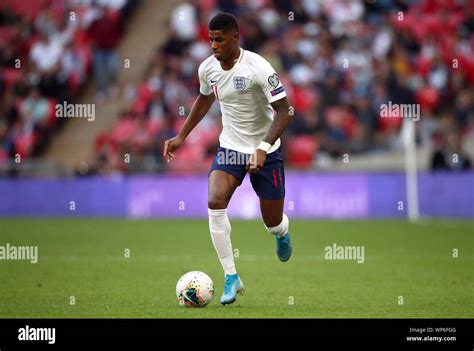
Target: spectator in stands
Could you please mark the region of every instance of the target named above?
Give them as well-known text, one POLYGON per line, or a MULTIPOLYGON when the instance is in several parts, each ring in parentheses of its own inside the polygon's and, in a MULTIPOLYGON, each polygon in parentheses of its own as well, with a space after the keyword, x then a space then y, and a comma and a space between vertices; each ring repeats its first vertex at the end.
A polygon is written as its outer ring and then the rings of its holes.
POLYGON ((47 36, 51 36, 58 31, 57 22, 54 12, 53 8, 45 4, 45 6, 39 14, 36 19, 34 23, 35 29, 40 33, 47 36))
POLYGON ((6 137, 5 141, 9 151, 10 156, 13 157, 18 154, 23 158, 31 155, 34 149, 35 138, 33 124, 28 122, 21 118, 18 118, 6 137))
POLYGON ((0 165, 6 163, 9 156, 7 147, 6 142, 5 142, 8 131, 9 126, 8 128, 7 122, 1 119, 0 120, 0 165))
POLYGON ((451 129, 444 134, 439 146, 435 151, 432 157, 431 166, 432 170, 444 170, 455 171, 468 170, 472 168, 471 162, 468 156, 463 152, 461 139, 458 131, 454 129, 451 129))
POLYGON ((465 19, 462 24, 462 31, 463 29, 466 33, 473 34, 474 32, 474 7, 472 6, 470 6, 467 10, 468 13, 465 19))
POLYGON ((86 75, 86 70, 85 65, 83 61, 75 47, 73 41, 68 41, 65 45, 63 54, 61 58, 61 63, 60 80, 64 81, 68 81, 70 85, 73 90, 77 89, 84 82, 86 75))
MULTIPOLYGON (((173 12, 168 37, 151 60, 150 67, 132 103, 140 118, 165 122, 154 131, 155 141, 177 129, 183 118, 176 114, 181 106, 190 106, 186 98, 199 89, 199 81, 194 73, 202 60, 209 56, 207 23, 213 11, 228 9, 243 20, 242 47, 270 57, 273 65, 282 67, 281 79, 294 108, 295 119, 283 139, 284 146, 303 145, 312 138, 311 149, 336 157, 343 153, 390 152, 400 148, 402 118, 380 118, 380 106, 390 101, 395 104, 420 104, 421 120, 416 124, 417 138, 420 146, 430 146, 433 132, 438 129, 443 130, 444 111, 451 111, 453 116, 446 125, 455 130, 460 140, 462 132, 468 138, 474 139, 474 97, 471 86, 474 82, 474 43, 472 39, 474 7, 467 3, 422 0, 417 2, 384 1, 366 2, 360 0, 256 1, 195 1, 176 7, 173 12), (399 10, 405 18, 399 21, 399 10), (454 57, 458 66, 453 66, 454 57)), ((196 151, 186 156, 199 163, 216 141, 197 133, 192 151, 202 149, 202 156, 196 151)), ((220 128, 221 117, 218 109, 211 109, 205 119, 209 129, 220 128)), ((146 152, 146 148, 138 147, 137 152, 146 152)), ((163 162, 158 151, 156 162, 163 162)), ((447 144, 443 144, 442 150, 446 151, 447 144)), ((317 161, 318 155, 311 157, 317 161)))
POLYGON ((349 138, 348 132, 346 128, 347 122, 349 117, 344 108, 340 107, 333 107, 326 110, 326 114, 325 118, 327 129, 326 133, 321 146, 322 151, 328 152, 331 156, 336 157, 340 157, 343 153, 347 152, 347 149, 349 138))
POLYGON ((463 127, 467 125, 468 120, 468 116, 474 112, 474 94, 472 89, 463 89, 457 96, 454 105, 454 110, 457 121, 463 127))
POLYGON ((20 16, 14 12, 11 5, 9 4, 8 4, 1 7, 0 8, 0 24, 1 26, 6 25, 12 25, 21 22, 21 16, 20 16))
POLYGON ((20 57, 20 56, 17 43, 13 40, 11 40, 0 52, 0 66, 7 67, 15 67, 16 60, 20 57))
MULTIPOLYGON (((79 87, 85 81, 90 70, 91 49, 87 31, 93 21, 98 20, 103 8, 107 7, 111 14, 109 23, 117 24, 105 28, 106 34, 96 24, 91 33, 101 32, 103 37, 94 36, 99 39, 98 47, 104 46, 109 32, 115 33, 120 21, 119 12, 125 13, 125 21, 140 2, 135 0, 96 0, 92 1, 74 0, 55 0, 51 1, 40 1, 0 2, 0 161, 6 157, 12 158, 19 154, 24 159, 38 154, 45 145, 57 123, 64 123, 68 119, 54 119, 54 103, 64 101, 73 102, 79 87), (74 11, 78 21, 70 21, 70 11, 74 11), (93 6, 96 1, 103 6, 93 6)), ((117 35, 113 35, 109 39, 115 49, 117 35)))
POLYGON ((378 115, 374 114, 374 111, 371 109, 369 97, 364 88, 354 91, 353 105, 352 103, 353 112, 357 120, 357 122, 362 124, 366 129, 368 133, 368 137, 372 138, 373 133, 377 130, 377 119, 378 115))
POLYGON ((27 99, 23 100, 20 106, 20 119, 25 122, 26 125, 32 125, 34 137, 34 141, 33 145, 35 149, 31 150, 31 154, 35 155, 43 150, 49 138, 50 130, 48 123, 49 116, 55 111, 51 111, 51 107, 47 99, 41 96, 39 89, 36 87, 32 87, 27 99))
POLYGON ((18 118, 19 114, 15 102, 15 98, 14 94, 12 90, 9 90, 4 94, 2 103, 0 105, 0 116, 2 117, 0 120, 5 123, 6 126, 9 127, 13 126, 18 118))
POLYGON ((117 93, 118 55, 117 48, 122 35, 122 26, 119 13, 109 9, 105 6, 97 5, 98 17, 91 24, 89 28, 89 34, 93 43, 93 50, 94 56, 93 60, 94 70, 94 76, 96 84, 96 98, 98 103, 103 102, 108 94, 112 97, 115 97, 117 93))
POLYGON ((30 53, 30 57, 32 61, 35 65, 40 73, 49 73, 53 74, 57 73, 59 67, 59 63, 62 51, 62 48, 59 42, 52 40, 52 36, 41 32, 40 36, 40 40, 35 44, 33 46, 30 53))
POLYGON ((47 118, 50 113, 50 111, 47 99, 43 98, 40 93, 39 89, 37 87, 33 87, 30 92, 27 98, 21 103, 20 108, 20 115, 23 120, 27 123, 31 123, 34 125, 46 126, 47 118))

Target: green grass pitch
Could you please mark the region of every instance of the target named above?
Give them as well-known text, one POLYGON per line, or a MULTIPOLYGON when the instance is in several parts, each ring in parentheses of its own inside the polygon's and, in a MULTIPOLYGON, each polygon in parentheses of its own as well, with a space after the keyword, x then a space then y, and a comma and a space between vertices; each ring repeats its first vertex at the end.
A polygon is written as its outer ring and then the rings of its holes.
POLYGON ((38 245, 39 261, 35 264, 25 261, 0 260, 0 317, 7 318, 216 318, 474 318, 474 221, 424 221, 418 224, 411 224, 404 221, 314 221, 292 220, 289 227, 293 238, 293 257, 284 264, 275 255, 275 241, 260 221, 231 221, 233 248, 239 251, 235 263, 247 290, 233 305, 223 307, 219 303, 224 276, 210 239, 207 220, 132 220, 110 219, 0 219, 0 245, 38 245), (210 275, 215 282, 215 298, 206 308, 190 309, 178 306, 174 286, 181 275, 190 270, 201 270, 210 275), (359 245, 365 247, 365 262, 359 264, 353 260, 326 260, 324 247, 333 245, 359 245), (458 257, 453 257, 453 249, 458 249, 458 257), (125 257, 128 248, 131 257, 125 257))

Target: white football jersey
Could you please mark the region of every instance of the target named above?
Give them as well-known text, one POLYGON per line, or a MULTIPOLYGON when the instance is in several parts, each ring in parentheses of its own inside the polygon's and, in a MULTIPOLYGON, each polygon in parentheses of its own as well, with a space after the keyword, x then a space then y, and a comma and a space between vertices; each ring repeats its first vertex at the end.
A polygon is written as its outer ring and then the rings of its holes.
MULTIPOLYGON (((227 71, 223 70, 218 60, 212 55, 200 64, 198 71, 200 83, 200 93, 204 95, 214 94, 220 104, 223 128, 219 140, 221 147, 252 155, 267 132, 273 120, 273 110, 270 103, 286 97, 286 93, 275 71, 267 60, 255 53, 240 48, 240 55, 237 61, 231 69, 227 71)), ((268 154, 278 149, 280 145, 280 138, 272 146, 268 152, 268 154)))

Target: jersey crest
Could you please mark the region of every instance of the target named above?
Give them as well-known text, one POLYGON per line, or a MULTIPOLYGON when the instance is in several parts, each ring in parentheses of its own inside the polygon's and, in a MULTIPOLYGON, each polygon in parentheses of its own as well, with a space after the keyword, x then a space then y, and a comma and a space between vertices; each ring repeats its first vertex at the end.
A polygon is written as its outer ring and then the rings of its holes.
POLYGON ((240 76, 234 76, 233 79, 234 87, 237 91, 241 91, 245 90, 246 87, 245 78, 240 76))

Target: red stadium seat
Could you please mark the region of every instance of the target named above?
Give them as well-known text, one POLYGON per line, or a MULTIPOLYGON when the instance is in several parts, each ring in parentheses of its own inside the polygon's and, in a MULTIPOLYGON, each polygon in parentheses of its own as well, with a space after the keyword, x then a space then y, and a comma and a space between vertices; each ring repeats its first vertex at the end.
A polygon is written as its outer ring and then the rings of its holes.
POLYGON ((6 87, 8 89, 15 84, 21 79, 21 73, 20 69, 10 68, 11 69, 6 69, 3 71, 3 75, 6 87))
POLYGON ((18 14, 27 18, 30 20, 34 20, 39 13, 41 9, 45 6, 47 0, 29 0, 25 1, 15 1, 12 6, 14 11, 18 14))
POLYGON ((143 83, 139 88, 137 97, 133 103, 133 107, 132 108, 133 112, 137 114, 138 115, 144 115, 148 104, 153 96, 153 92, 151 91, 146 83, 143 83))
POLYGON ((163 128, 163 125, 164 123, 162 119, 151 119, 147 121, 146 126, 146 132, 150 135, 155 135, 159 130, 163 128))
POLYGON ((308 168, 312 166, 313 160, 316 153, 319 148, 319 142, 316 137, 307 135, 302 135, 293 137, 289 140, 285 148, 286 157, 289 164, 295 167, 308 168))
POLYGON ((8 154, 6 150, 2 148, 0 150, 0 164, 6 163, 8 160, 8 154))
POLYGON ((422 77, 426 77, 428 73, 431 68, 431 61, 427 58, 421 55, 416 58, 416 63, 415 61, 417 71, 422 77))
POLYGON ((51 99, 48 99, 49 110, 48 121, 48 126, 49 128, 53 128, 57 122, 56 112, 56 108, 57 100, 53 98, 49 98, 51 99))
POLYGON ((178 150, 175 155, 176 155, 175 159, 167 165, 171 173, 184 173, 201 172, 205 170, 206 165, 203 161, 204 149, 200 146, 195 145, 191 146, 183 145, 183 147, 178 150))
POLYGON ((15 30, 14 27, 9 26, 7 27, 0 27, 0 47, 3 47, 8 44, 11 39, 13 35, 15 30))
POLYGON ((399 129, 402 123, 403 119, 403 117, 397 116, 393 116, 389 117, 383 118, 378 118, 378 122, 379 130, 383 132, 388 132, 399 129))
POLYGON ((201 10, 205 11, 209 11, 214 9, 216 5, 216 0, 201 0, 199 3, 201 10))
POLYGON ((109 142, 109 135, 106 133, 104 132, 97 135, 94 142, 94 153, 97 154, 98 154, 103 147, 109 142))
POLYGON ((135 131, 137 124, 135 120, 131 118, 123 118, 116 124, 114 129, 111 135, 112 140, 113 140, 119 143, 123 142, 127 140, 132 136, 135 131))
POLYGON ((309 111, 311 107, 311 103, 314 99, 314 93, 310 88, 295 86, 293 92, 293 101, 295 110, 300 112, 303 113, 309 112, 309 111))
POLYGON ((439 104, 439 95, 438 91, 434 88, 430 86, 426 86, 416 92, 416 101, 420 104, 421 108, 427 107, 432 110, 439 104))
POLYGON ((37 138, 33 132, 30 133, 17 135, 14 139, 14 144, 16 152, 23 158, 29 156, 33 150, 37 138))

